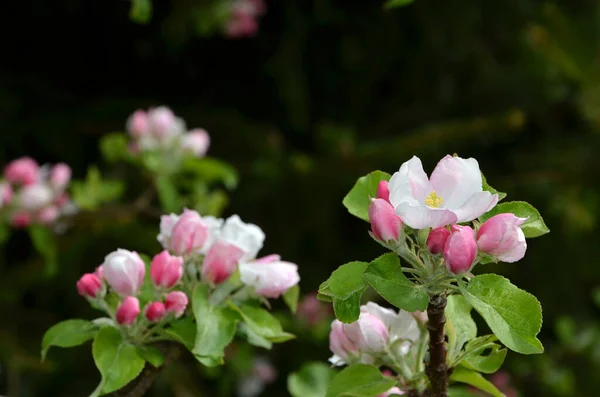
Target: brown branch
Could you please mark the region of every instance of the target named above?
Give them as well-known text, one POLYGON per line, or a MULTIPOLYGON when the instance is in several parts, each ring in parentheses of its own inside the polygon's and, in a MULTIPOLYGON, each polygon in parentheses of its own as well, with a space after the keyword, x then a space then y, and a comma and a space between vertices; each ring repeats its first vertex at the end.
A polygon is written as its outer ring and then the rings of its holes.
POLYGON ((427 311, 428 316, 429 346, 430 359, 427 365, 426 373, 431 383, 431 397, 447 397, 449 381, 448 370, 446 362, 446 356, 447 354, 445 341, 444 328, 446 320, 444 314, 447 301, 445 293, 430 297, 429 305, 427 311))
POLYGON ((123 388, 109 395, 109 397, 142 397, 148 391, 163 369, 169 364, 177 360, 181 355, 183 351, 183 347, 180 344, 170 343, 166 345, 156 345, 163 352, 165 359, 163 365, 157 368, 148 363, 146 363, 145 367, 137 378, 132 382, 123 388))

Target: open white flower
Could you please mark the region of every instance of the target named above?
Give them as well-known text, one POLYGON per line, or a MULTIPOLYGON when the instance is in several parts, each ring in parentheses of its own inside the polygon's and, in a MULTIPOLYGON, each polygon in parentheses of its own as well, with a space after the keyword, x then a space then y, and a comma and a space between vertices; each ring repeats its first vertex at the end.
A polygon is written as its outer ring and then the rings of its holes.
POLYGON ((477 160, 472 158, 464 159, 448 155, 439 162, 429 178, 424 170, 420 159, 415 156, 401 166, 400 170, 393 175, 388 184, 390 195, 389 199, 395 210, 405 224, 415 229, 434 228, 454 223, 471 221, 490 210, 497 204, 498 195, 482 190, 482 178, 477 160))

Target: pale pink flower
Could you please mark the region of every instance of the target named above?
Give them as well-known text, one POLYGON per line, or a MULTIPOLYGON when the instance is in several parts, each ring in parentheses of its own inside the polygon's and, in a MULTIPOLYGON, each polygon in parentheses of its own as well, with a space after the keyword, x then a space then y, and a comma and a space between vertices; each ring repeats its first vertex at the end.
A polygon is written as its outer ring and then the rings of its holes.
POLYGON ((521 224, 527 220, 527 218, 520 218, 511 213, 502 213, 494 216, 487 220, 480 228, 477 234, 477 245, 481 251, 497 257, 499 260, 510 263, 515 262, 523 258, 525 254, 527 246, 524 234, 520 227, 521 224))

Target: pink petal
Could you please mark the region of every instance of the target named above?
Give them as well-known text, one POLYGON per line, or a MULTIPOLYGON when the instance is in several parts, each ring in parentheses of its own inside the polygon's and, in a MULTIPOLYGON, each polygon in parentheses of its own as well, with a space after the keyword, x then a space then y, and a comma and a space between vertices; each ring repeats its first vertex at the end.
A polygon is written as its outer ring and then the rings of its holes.
POLYGON ((433 189, 423 168, 421 161, 418 157, 414 156, 410 160, 402 164, 400 170, 393 175, 388 184, 390 194, 389 199, 392 205, 396 206, 401 203, 405 197, 412 197, 417 200, 422 202, 425 198, 433 189))
POLYGON ((473 195, 482 191, 482 179, 481 174, 477 160, 472 158, 464 159, 448 155, 440 160, 431 175, 430 181, 435 191, 443 200, 442 207, 453 209, 461 206, 473 195))
POLYGON ((458 208, 453 210, 457 217, 457 222, 465 222, 473 220, 477 218, 492 209, 498 203, 498 195, 496 194, 492 195, 490 192, 482 191, 471 196, 463 205, 458 208))
POLYGON ((415 229, 422 229, 430 227, 435 228, 443 226, 457 222, 457 217, 455 213, 449 210, 440 208, 432 208, 416 203, 403 202, 397 206, 395 210, 405 224, 415 229))

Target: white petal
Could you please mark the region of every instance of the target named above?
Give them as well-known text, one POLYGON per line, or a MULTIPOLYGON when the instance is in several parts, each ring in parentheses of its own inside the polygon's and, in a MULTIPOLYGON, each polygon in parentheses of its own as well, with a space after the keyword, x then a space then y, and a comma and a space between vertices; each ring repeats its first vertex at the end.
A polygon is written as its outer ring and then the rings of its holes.
POLYGON ((335 366, 342 366, 346 364, 346 362, 340 357, 336 355, 331 356, 328 361, 335 366))
POLYGON ((393 310, 383 307, 373 302, 369 302, 365 305, 361 306, 361 312, 366 312, 371 314, 379 318, 386 326, 389 330, 394 323, 396 319, 397 313, 393 310))
POLYGON ((427 206, 412 202, 402 202, 395 209, 396 214, 400 216, 403 222, 407 225, 415 229, 422 229, 430 227, 434 228, 443 226, 457 222, 457 217, 455 213, 449 210, 441 208, 437 209, 427 207, 427 206))
POLYGON ((413 156, 413 158, 402 164, 400 170, 393 175, 388 184, 390 195, 390 201, 394 207, 399 204, 409 196, 423 203, 426 196, 432 191, 432 187, 424 170, 421 161, 418 157, 413 156))
POLYGON ((390 329, 390 342, 392 343, 396 340, 400 339, 409 340, 414 342, 419 338, 421 332, 418 323, 414 317, 409 313, 405 311, 400 310, 395 319, 395 320, 390 329))
POLYGON ((482 191, 482 179, 481 174, 477 160, 472 158, 464 159, 447 155, 437 165, 431 175, 431 183, 435 192, 443 198, 442 208, 454 209, 461 206, 474 194, 482 191))
POLYGON ((497 255, 498 259, 504 262, 511 263, 517 262, 524 257, 527 247, 526 240, 523 232, 521 228, 517 227, 518 241, 520 244, 515 245, 511 251, 503 255, 497 255))
POLYGON ((453 210, 457 217, 457 222, 467 222, 475 219, 492 209, 498 203, 498 194, 493 195, 489 192, 483 191, 474 194, 461 206, 458 208, 453 210))
POLYGON ((265 235, 261 228, 253 224, 243 222, 238 215, 233 215, 226 220, 224 225, 221 230, 221 238, 227 242, 235 245, 239 247, 244 251, 244 255, 241 260, 243 261, 255 258, 257 254, 263 246, 265 235))

